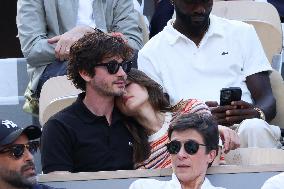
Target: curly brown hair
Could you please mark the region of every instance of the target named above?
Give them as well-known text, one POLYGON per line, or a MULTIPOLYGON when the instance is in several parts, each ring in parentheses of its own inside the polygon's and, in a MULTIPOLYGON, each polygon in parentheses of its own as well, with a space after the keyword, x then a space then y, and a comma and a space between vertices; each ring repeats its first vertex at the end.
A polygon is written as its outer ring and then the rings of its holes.
POLYGON ((70 53, 69 60, 67 68, 67 73, 68 79, 72 80, 72 81, 76 87, 84 91, 86 90, 86 83, 84 79, 80 76, 79 71, 85 71, 92 78, 95 74, 94 68, 96 64, 101 62, 104 58, 116 56, 120 57, 124 60, 130 60, 133 55, 133 49, 128 45, 125 42, 121 37, 115 37, 105 33, 97 29, 95 29, 93 33, 89 33, 85 35, 73 44, 70 49, 70 53))

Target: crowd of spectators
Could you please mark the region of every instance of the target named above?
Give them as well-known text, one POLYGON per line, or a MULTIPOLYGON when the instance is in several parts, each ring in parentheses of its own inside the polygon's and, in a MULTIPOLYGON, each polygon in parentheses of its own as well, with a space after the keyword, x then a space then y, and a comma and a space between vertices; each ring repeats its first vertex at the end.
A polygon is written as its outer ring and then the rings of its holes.
MULTIPOLYGON (((218 17, 211 14, 213 0, 165 0, 155 1, 156 10, 150 22, 150 40, 143 46, 139 15, 143 9, 139 5, 145 1, 111 0, 106 1, 98 0, 61 1, 51 0, 18 0, 17 15, 17 23, 22 51, 27 60, 30 82, 27 88, 25 109, 33 114, 38 114, 38 101, 43 84, 50 78, 60 75, 65 75, 73 82, 74 86, 83 91, 74 103, 54 115, 43 125, 40 148, 43 173, 60 172, 87 172, 140 169, 173 168, 172 181, 140 180, 132 184, 129 188, 171 188, 175 186, 182 188, 215 188, 205 176, 207 170, 211 165, 218 155, 240 147, 273 148, 278 149, 282 148, 280 127, 268 124, 276 116, 276 103, 271 87, 269 76, 272 69, 253 26, 242 22, 218 17), (220 105, 220 89, 238 86, 242 91, 241 99, 236 99, 226 105, 220 105), (175 10, 176 18, 172 19, 172 15, 175 10)), ((12 162, 21 161, 18 168, 2 165, 0 160, 0 166, 18 175, 12 181, 0 169, 0 182, 8 186, 17 180, 22 184, 13 188, 23 188, 44 187, 31 180, 35 175, 32 154, 37 148, 36 144, 28 141, 40 138, 41 130, 34 126, 20 128, 11 121, 2 121, 0 128, 1 139, 0 158, 5 158, 12 162)), ((283 3, 276 0, 267 0, 276 7, 283 22, 283 3)))

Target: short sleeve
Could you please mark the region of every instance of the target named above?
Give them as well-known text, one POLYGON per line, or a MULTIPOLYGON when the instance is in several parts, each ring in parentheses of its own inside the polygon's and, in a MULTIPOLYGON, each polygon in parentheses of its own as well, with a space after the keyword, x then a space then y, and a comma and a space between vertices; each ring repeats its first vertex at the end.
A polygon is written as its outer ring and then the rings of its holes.
POLYGON ((162 81, 161 77, 159 77, 159 73, 157 68, 155 66, 151 59, 145 54, 144 55, 143 48, 138 54, 138 69, 142 71, 148 76, 159 84, 164 88, 165 88, 162 81))

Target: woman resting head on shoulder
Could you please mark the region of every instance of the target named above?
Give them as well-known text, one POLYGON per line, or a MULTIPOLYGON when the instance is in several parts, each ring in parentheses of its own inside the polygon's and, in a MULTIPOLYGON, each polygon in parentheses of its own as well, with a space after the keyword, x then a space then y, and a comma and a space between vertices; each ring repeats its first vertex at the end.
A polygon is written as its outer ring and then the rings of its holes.
MULTIPOLYGON (((177 115, 184 113, 211 114, 209 108, 201 101, 195 99, 183 100, 174 106, 170 106, 169 102, 165 96, 162 87, 156 82, 150 78, 143 72, 132 68, 128 74, 125 94, 121 97, 117 97, 116 102, 117 106, 124 115, 126 115, 126 119, 127 125, 134 138, 133 148, 134 152, 135 169, 143 169, 166 168, 171 167, 171 162, 170 155, 167 151, 166 145, 169 141, 168 136, 168 129, 171 122, 177 115)), ((220 126, 219 130, 220 134, 224 133, 228 136, 222 138, 230 138, 231 143, 235 143, 237 135, 232 129, 220 126)), ((238 146, 231 144, 230 149, 234 149, 238 146)))

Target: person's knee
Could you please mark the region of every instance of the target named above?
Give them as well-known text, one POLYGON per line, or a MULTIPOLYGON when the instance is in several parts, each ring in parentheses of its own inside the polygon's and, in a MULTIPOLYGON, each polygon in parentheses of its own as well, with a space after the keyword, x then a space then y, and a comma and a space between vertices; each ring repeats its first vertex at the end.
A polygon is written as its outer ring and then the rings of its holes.
POLYGON ((261 133, 266 130, 266 129, 269 125, 265 121, 261 119, 254 118, 252 119, 247 119, 245 120, 241 123, 239 128, 238 131, 239 134, 251 134, 258 135, 256 134, 261 133))
POLYGON ((281 145, 280 140, 279 142, 280 136, 280 131, 279 127, 271 125, 270 125, 265 121, 261 119, 253 118, 255 119, 248 119, 242 122, 239 127, 238 132, 239 136, 241 140, 241 147, 251 147, 272 148, 279 148, 281 145))

